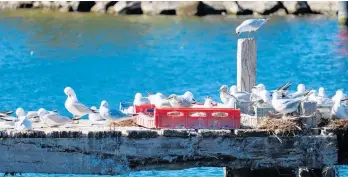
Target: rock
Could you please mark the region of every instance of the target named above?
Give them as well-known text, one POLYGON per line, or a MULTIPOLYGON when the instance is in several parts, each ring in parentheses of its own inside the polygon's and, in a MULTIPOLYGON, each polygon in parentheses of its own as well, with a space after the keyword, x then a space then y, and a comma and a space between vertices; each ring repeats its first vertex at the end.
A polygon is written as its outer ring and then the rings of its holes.
POLYGON ((268 15, 276 12, 279 10, 285 9, 282 3, 277 1, 251 1, 253 2, 247 1, 239 1, 237 2, 241 9, 247 9, 252 10, 252 11, 262 15, 268 15))
POLYGON ((42 8, 43 6, 41 2, 39 1, 35 1, 33 4, 33 8, 42 8))
POLYGON ((110 2, 106 1, 96 1, 96 3, 90 10, 91 12, 100 13, 105 13, 106 11, 106 5, 110 2))
POLYGON ((73 9, 71 7, 70 3, 66 1, 56 1, 53 3, 57 4, 55 5, 58 6, 60 12, 66 12, 73 11, 73 9))
POLYGON ((237 15, 239 12, 239 15, 242 11, 242 9, 240 9, 238 4, 236 2, 232 1, 223 1, 223 4, 228 14, 237 15))
POLYGON ((80 3, 79 1, 73 1, 69 2, 69 5, 71 9, 71 11, 77 11, 80 3))
POLYGON ((20 7, 21 3, 18 1, 1 1, 0 4, 0 9, 9 9, 13 10, 11 9, 16 9, 20 7))
POLYGON ((141 6, 143 13, 143 14, 150 15, 159 15, 157 14, 166 15, 176 15, 176 8, 183 2, 165 1, 143 1, 141 2, 141 6))
POLYGON ((106 11, 114 6, 117 2, 118 1, 110 1, 105 5, 105 9, 106 11))
POLYGON ((313 12, 310 7, 306 1, 284 1, 283 4, 284 6, 290 14, 300 15, 305 14, 317 14, 317 12, 313 12))
POLYGON ((336 14, 338 10, 338 2, 336 1, 309 1, 307 2, 309 6, 312 11, 317 12, 322 14, 331 15, 336 15, 336 14))
POLYGON ((49 1, 42 1, 41 4, 42 4, 42 8, 45 9, 51 9, 51 4, 53 4, 49 1))
POLYGON ((195 14, 199 16, 212 15, 217 15, 226 14, 227 12, 224 2, 214 1, 203 1, 199 2, 197 9, 197 14, 195 14))
POLYGON ((79 3, 76 11, 81 12, 90 12, 92 7, 96 4, 94 1, 80 1, 79 3))
POLYGON ((192 16, 196 14, 197 12, 199 2, 197 1, 189 1, 185 2, 179 2, 181 3, 177 6, 176 10, 176 14, 179 16, 192 16))
POLYGON ((119 1, 113 6, 113 10, 112 11, 116 14, 143 14, 141 7, 141 3, 140 2, 132 1, 134 2, 119 1))
POLYGON ((33 2, 29 1, 25 1, 21 2, 20 6, 17 8, 32 8, 33 6, 33 2))

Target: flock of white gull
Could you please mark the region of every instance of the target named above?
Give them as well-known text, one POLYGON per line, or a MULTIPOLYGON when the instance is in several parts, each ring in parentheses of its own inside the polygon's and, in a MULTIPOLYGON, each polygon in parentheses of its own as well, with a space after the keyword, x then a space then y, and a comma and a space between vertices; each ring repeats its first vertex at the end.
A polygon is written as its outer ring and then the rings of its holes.
POLYGON ((15 130, 28 130, 32 129, 32 122, 41 122, 45 124, 49 127, 56 127, 64 125, 71 123, 75 120, 79 120, 82 116, 88 115, 89 120, 94 121, 113 120, 117 118, 111 116, 108 104, 108 101, 102 100, 99 109, 94 106, 90 108, 79 102, 76 94, 71 87, 65 87, 64 92, 67 96, 65 103, 65 108, 73 115, 72 118, 65 116, 61 115, 56 111, 49 111, 41 107, 38 111, 31 111, 25 112, 23 108, 17 108, 15 112, 16 117, 11 116, 12 111, 0 112, 0 119, 13 125, 15 130))
MULTIPOLYGON (((219 90, 221 102, 216 102, 210 97, 205 98, 204 104, 200 104, 196 102, 192 93, 188 91, 181 95, 172 94, 167 97, 160 93, 152 94, 148 93, 148 97, 143 97, 142 93, 136 93, 134 98, 133 105, 153 104, 157 108, 169 107, 176 108, 184 107, 199 108, 237 108, 240 103, 249 103, 253 107, 271 106, 278 112, 285 115, 293 113, 297 111, 300 103, 306 101, 315 102, 320 105, 331 105, 332 109, 331 114, 337 118, 348 118, 348 107, 345 103, 348 99, 347 95, 343 93, 342 89, 336 91, 336 94, 330 99, 325 93, 325 89, 321 86, 318 91, 314 90, 307 91, 304 84, 299 84, 296 92, 289 93, 288 89, 292 84, 288 82, 277 89, 268 92, 263 84, 258 84, 251 89, 251 93, 238 91, 237 86, 232 85, 229 89, 227 85, 222 85, 219 90)), ((56 111, 49 111, 41 108, 37 111, 31 111, 25 112, 23 108, 17 108, 15 112, 16 116, 11 116, 12 111, 0 112, 0 119, 13 124, 15 130, 30 130, 32 127, 32 122, 41 122, 50 127, 56 127, 71 123, 86 115, 90 121, 114 121, 118 119, 110 114, 109 106, 107 101, 102 100, 99 109, 94 106, 90 108, 79 102, 76 94, 71 87, 65 87, 64 92, 67 96, 65 103, 65 108, 72 114, 72 118, 61 115, 56 111)), ((132 106, 125 111, 129 113, 134 113, 134 107, 132 106)))
MULTIPOLYGON (((166 98, 162 93, 151 94, 147 97, 143 97, 141 93, 136 93, 133 105, 153 104, 156 108, 167 107, 175 107, 210 108, 236 108, 240 105, 248 105, 251 107, 273 107, 275 111, 284 115, 291 114, 298 111, 301 102, 314 102, 318 105, 324 105, 332 107, 331 114, 337 118, 348 118, 348 106, 345 104, 348 97, 344 94, 342 89, 337 90, 335 95, 331 98, 327 96, 323 87, 321 87, 317 90, 306 90, 305 84, 299 84, 297 87, 297 91, 291 92, 288 90, 292 83, 288 82, 276 89, 268 92, 263 84, 258 84, 251 89, 251 93, 238 91, 237 86, 233 84, 229 89, 227 85, 222 85, 220 88, 220 98, 221 102, 214 102, 211 97, 206 97, 204 103, 205 104, 197 104, 192 93, 188 91, 181 95, 173 94, 166 98)), ((134 107, 129 107, 128 113, 133 112, 134 107)))

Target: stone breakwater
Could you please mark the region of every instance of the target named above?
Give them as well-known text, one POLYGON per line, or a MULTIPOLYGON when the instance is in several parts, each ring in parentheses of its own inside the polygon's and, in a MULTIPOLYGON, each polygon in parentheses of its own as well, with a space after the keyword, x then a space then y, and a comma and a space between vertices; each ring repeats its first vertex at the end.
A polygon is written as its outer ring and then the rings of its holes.
POLYGON ((79 1, 59 1, 43 2, 37 1, 13 2, 10 1, 6 2, 0 2, 0 10, 11 9, 43 9, 64 12, 85 12, 104 13, 116 15, 138 15, 142 14, 149 15, 184 15, 188 16, 223 15, 280 15, 301 15, 312 14, 333 15, 337 15, 338 7, 338 2, 299 1, 264 1, 232 1, 228 2, 206 1, 191 1, 181 2, 169 1, 165 2, 157 1, 141 1, 143 2, 135 1, 79 1))

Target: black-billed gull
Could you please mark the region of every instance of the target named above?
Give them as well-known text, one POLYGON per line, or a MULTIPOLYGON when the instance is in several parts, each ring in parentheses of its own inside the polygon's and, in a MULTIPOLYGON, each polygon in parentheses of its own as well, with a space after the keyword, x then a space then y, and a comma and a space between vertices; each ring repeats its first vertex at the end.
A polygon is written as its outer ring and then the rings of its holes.
POLYGON ((96 111, 91 113, 88 115, 88 118, 89 120, 95 122, 93 121, 97 121, 106 120, 102 117, 101 116, 98 109, 94 106, 93 106, 89 109, 96 111))
POLYGON ((107 120, 111 120, 115 119, 111 116, 108 102, 104 100, 102 101, 101 102, 99 109, 99 113, 102 118, 107 120))
POLYGON ((337 97, 339 96, 343 98, 340 99, 347 99, 348 98, 346 94, 343 93, 343 89, 338 89, 340 90, 337 90, 335 94, 332 98, 332 101, 335 102, 337 97))
POLYGON ((270 105, 272 100, 272 98, 271 93, 267 91, 264 85, 265 84, 259 84, 255 86, 254 85, 255 90, 256 94, 255 92, 257 98, 255 99, 257 100, 253 100, 259 102, 263 104, 267 104, 270 105))
POLYGON ((206 108, 212 108, 213 106, 213 101, 211 97, 206 97, 204 103, 203 107, 204 106, 206 108))
POLYGON ((230 88, 230 92, 229 93, 235 97, 237 98, 237 100, 244 102, 250 102, 250 98, 251 94, 247 92, 242 92, 238 91, 238 90, 236 85, 232 85, 230 88))
POLYGON ((42 108, 41 108, 37 111, 39 118, 40 116, 40 120, 48 126, 51 127, 61 126, 67 124, 67 123, 71 123, 74 121, 68 117, 64 116, 61 115, 57 113, 52 111, 48 111, 42 108))
POLYGON ((220 98, 223 104, 228 104, 229 100, 231 99, 235 99, 236 102, 240 101, 234 96, 229 93, 228 92, 228 86, 226 85, 222 85, 219 90, 220 92, 220 98))
POLYGON ((241 24, 236 28, 236 32, 238 36, 242 33, 244 32, 248 32, 248 38, 250 33, 251 32, 255 32, 269 19, 249 19, 244 21, 243 20, 242 24, 241 24))
POLYGON ((185 95, 179 95, 179 96, 175 94, 170 95, 167 99, 168 100, 169 100, 171 107, 191 107, 194 102, 195 104, 195 101, 193 97, 193 94, 190 92, 188 91, 183 94, 185 95))
POLYGON ((18 120, 16 120, 14 129, 19 131, 24 130, 30 130, 32 128, 32 124, 30 120, 28 120, 25 114, 25 112, 23 108, 17 108, 16 113, 18 120))
POLYGON ((134 99, 133 103, 134 105, 138 105, 151 104, 151 103, 148 97, 142 97, 144 96, 140 93, 136 93, 134 99))
POLYGON ((81 118, 81 117, 90 113, 95 112, 83 104, 79 102, 76 95, 74 91, 71 87, 66 87, 64 90, 64 92, 67 96, 67 98, 65 102, 65 108, 71 113, 72 113, 74 118, 81 118))
POLYGON ((346 99, 343 99, 344 94, 342 93, 344 92, 339 92, 335 95, 336 97, 334 99, 334 105, 331 112, 333 117, 340 119, 347 119, 348 117, 348 106, 341 103, 341 102, 345 100, 346 99))
POLYGON ((298 108, 301 102, 305 100, 309 95, 310 97, 311 92, 306 92, 306 93, 303 97, 291 98, 284 98, 282 99, 278 97, 278 94, 280 93, 274 92, 272 96, 272 105, 276 111, 285 115, 286 114, 292 113, 296 111, 298 108))
POLYGON ((295 98, 302 97, 305 93, 306 95, 306 89, 304 84, 299 84, 297 88, 297 91, 288 95, 289 98, 295 98))

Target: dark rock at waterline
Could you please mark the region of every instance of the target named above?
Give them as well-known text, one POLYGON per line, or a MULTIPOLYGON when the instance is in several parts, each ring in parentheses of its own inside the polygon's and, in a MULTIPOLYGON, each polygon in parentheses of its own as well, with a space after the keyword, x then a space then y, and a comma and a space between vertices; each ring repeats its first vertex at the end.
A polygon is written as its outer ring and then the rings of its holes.
POLYGON ((321 13, 317 11, 313 11, 307 2, 308 1, 285 1, 281 3, 283 4, 285 9, 289 12, 289 14, 299 15, 310 14, 319 14, 321 13))
POLYGON ((160 13, 160 15, 176 15, 176 10, 172 9, 168 9, 170 10, 162 10, 160 13))
POLYGON ((137 14, 143 14, 143 12, 141 8, 141 2, 135 1, 131 2, 127 1, 118 1, 114 6, 109 8, 108 11, 109 13, 122 14, 134 15, 137 14))
MULTIPOLYGON (((227 10, 226 10, 224 5, 220 5, 220 6, 217 5, 216 7, 212 7, 212 6, 201 1, 200 1, 197 8, 197 12, 196 15, 198 16, 213 15, 217 15, 226 14, 227 12, 227 10)), ((222 3, 224 2, 219 2, 222 3)), ((213 1, 212 3, 214 3, 213 1)))
POLYGON ((76 11, 81 12, 90 12, 92 8, 96 3, 97 2, 91 1, 80 1, 76 11))
POLYGON ((109 1, 111 2, 107 2, 107 4, 105 6, 105 10, 108 10, 108 8, 112 7, 119 1, 109 1))
POLYGON ((28 2, 24 3, 21 3, 19 6, 19 8, 33 8, 33 2, 28 2))

